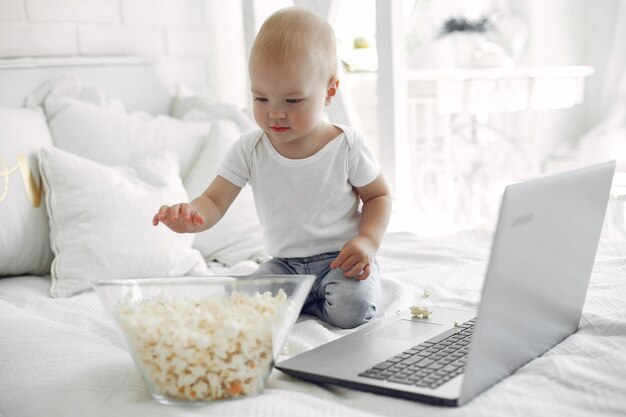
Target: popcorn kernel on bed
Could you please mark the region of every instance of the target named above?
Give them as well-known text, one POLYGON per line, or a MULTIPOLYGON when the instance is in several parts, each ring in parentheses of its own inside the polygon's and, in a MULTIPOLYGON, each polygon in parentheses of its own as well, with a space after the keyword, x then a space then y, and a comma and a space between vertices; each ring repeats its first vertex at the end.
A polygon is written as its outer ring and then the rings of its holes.
POLYGON ((432 313, 427 306, 411 306, 410 309, 411 313, 414 318, 429 318, 432 313))
POLYGON ((259 391, 271 369, 273 360, 272 332, 271 325, 288 306, 286 294, 281 289, 275 297, 269 293, 249 295, 234 292, 229 299, 192 300, 181 298, 172 298, 162 295, 149 299, 134 302, 127 298, 118 304, 115 313, 141 368, 158 393, 182 400, 215 400, 253 394, 259 391))

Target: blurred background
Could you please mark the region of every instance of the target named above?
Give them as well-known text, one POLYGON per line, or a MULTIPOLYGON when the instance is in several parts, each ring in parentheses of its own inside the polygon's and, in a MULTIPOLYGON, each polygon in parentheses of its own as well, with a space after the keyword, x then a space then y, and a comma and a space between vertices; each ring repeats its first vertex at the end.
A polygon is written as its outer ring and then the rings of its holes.
POLYGON ((483 225, 494 226, 502 189, 508 183, 608 159, 618 159, 618 169, 607 215, 606 230, 610 237, 625 238, 624 207, 626 195, 626 0, 230 0, 0 0, 0 67, 20 66, 31 60, 91 62, 106 57, 142 56, 154 60, 163 82, 173 90, 181 85, 221 103, 233 104, 245 110, 250 106, 246 56, 260 23, 275 10, 295 4, 315 10, 332 24, 337 35, 340 66, 341 94, 328 110, 328 120, 354 125, 365 132, 395 193, 393 227, 430 235, 483 225))

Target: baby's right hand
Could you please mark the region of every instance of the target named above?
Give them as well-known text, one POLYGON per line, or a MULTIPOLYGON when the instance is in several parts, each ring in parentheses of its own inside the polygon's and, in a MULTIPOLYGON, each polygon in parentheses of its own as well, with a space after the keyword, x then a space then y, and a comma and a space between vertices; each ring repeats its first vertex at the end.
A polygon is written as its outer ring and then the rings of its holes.
POLYGON ((162 205, 158 212, 153 218, 153 225, 157 226, 160 221, 175 232, 180 233, 196 232, 206 222, 202 216, 194 206, 188 203, 181 203, 170 206, 162 205))

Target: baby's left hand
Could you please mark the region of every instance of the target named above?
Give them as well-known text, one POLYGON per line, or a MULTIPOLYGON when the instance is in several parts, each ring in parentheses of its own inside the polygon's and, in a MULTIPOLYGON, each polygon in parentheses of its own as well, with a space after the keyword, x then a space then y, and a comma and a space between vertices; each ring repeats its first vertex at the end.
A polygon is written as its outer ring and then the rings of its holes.
POLYGON ((372 240, 364 236, 357 236, 346 243, 339 254, 330 265, 331 269, 339 268, 344 272, 344 276, 348 278, 355 278, 359 280, 364 280, 368 278, 370 274, 370 263, 374 258, 376 251, 376 246, 372 240))

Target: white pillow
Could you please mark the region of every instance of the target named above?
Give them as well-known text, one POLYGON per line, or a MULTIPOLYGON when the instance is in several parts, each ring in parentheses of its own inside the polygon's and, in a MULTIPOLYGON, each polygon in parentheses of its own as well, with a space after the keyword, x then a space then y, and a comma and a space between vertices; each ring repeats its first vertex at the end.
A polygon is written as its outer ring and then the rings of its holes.
POLYGON ((231 103, 218 102, 205 95, 198 94, 180 85, 172 101, 170 112, 171 115, 182 120, 199 122, 200 121, 206 121, 229 120, 236 124, 240 131, 243 132, 253 129, 256 125, 252 119, 244 112, 231 103))
MULTIPOLYGON (((49 87, 33 97, 34 102, 42 101, 45 105, 53 140, 55 146, 87 158, 109 165, 124 165, 142 156, 160 150, 173 150, 178 154, 181 165, 181 174, 190 198, 194 198, 204 191, 214 176, 214 172, 228 149, 240 135, 242 127, 253 126, 253 122, 242 112, 231 105, 225 104, 216 105, 212 108, 219 112, 199 121, 182 121, 169 116, 153 116, 135 113, 126 113, 124 109, 98 89, 82 85, 78 79, 69 78, 54 80, 49 87), (222 126, 212 131, 210 127, 223 116, 232 122, 221 120, 222 126)), ((196 235, 195 245, 207 260, 217 260, 227 266, 245 260, 263 260, 269 258, 263 250, 260 224, 257 217, 250 189, 244 189, 225 217, 212 230, 196 235)), ((179 100, 183 97, 177 94, 179 100)))
POLYGON ((181 176, 185 178, 202 147, 211 125, 207 122, 198 123, 186 122, 164 115, 154 117, 146 114, 128 113, 119 109, 100 106, 70 97, 58 96, 51 96, 44 101, 50 130, 55 146, 75 154, 109 165, 125 165, 147 154, 167 150, 176 152, 179 158, 181 176))
POLYGON ((88 85, 83 85, 81 81, 76 75, 70 74, 64 74, 58 77, 54 78, 47 81, 26 97, 25 101, 26 107, 40 107, 46 104, 46 114, 49 119, 58 111, 62 110, 67 104, 64 100, 54 101, 54 97, 64 98, 67 97, 76 99, 84 102, 91 103, 101 108, 106 108, 123 112, 125 111, 123 103, 120 101, 109 97, 100 87, 88 85), (58 102, 58 106, 53 105, 58 102))
MULTIPOLYGON (((269 255, 265 252, 262 237, 262 228, 257 216, 253 196, 250 187, 246 186, 240 193, 223 218, 209 230, 197 234, 194 243, 194 247, 200 250, 207 261, 215 260, 225 265, 230 266, 245 260, 253 260, 258 262, 269 259, 269 255)), ((209 135, 196 163, 185 180, 185 187, 192 199, 201 194, 215 177, 215 172, 228 150, 239 137, 239 130, 233 123, 225 121, 216 121, 211 129, 209 135)))
POLYGON ((51 269, 52 280, 51 295, 55 297, 67 297, 91 288, 91 282, 99 279, 130 278, 157 276, 179 276, 189 274, 207 274, 208 270, 200 253, 191 247, 194 235, 173 233, 168 228, 152 226, 152 218, 160 205, 182 201, 188 198, 179 176, 177 158, 173 153, 153 155, 138 160, 128 166, 113 167, 100 164, 53 147, 47 147, 38 152, 45 193, 45 200, 50 222, 50 242, 55 256, 51 269))
POLYGON ((38 109, 0 107, 0 275, 16 275, 27 274, 44 275, 49 272, 52 255, 49 243, 49 229, 47 215, 42 200, 42 192, 36 153, 41 147, 51 145, 51 139, 43 112, 38 109))

